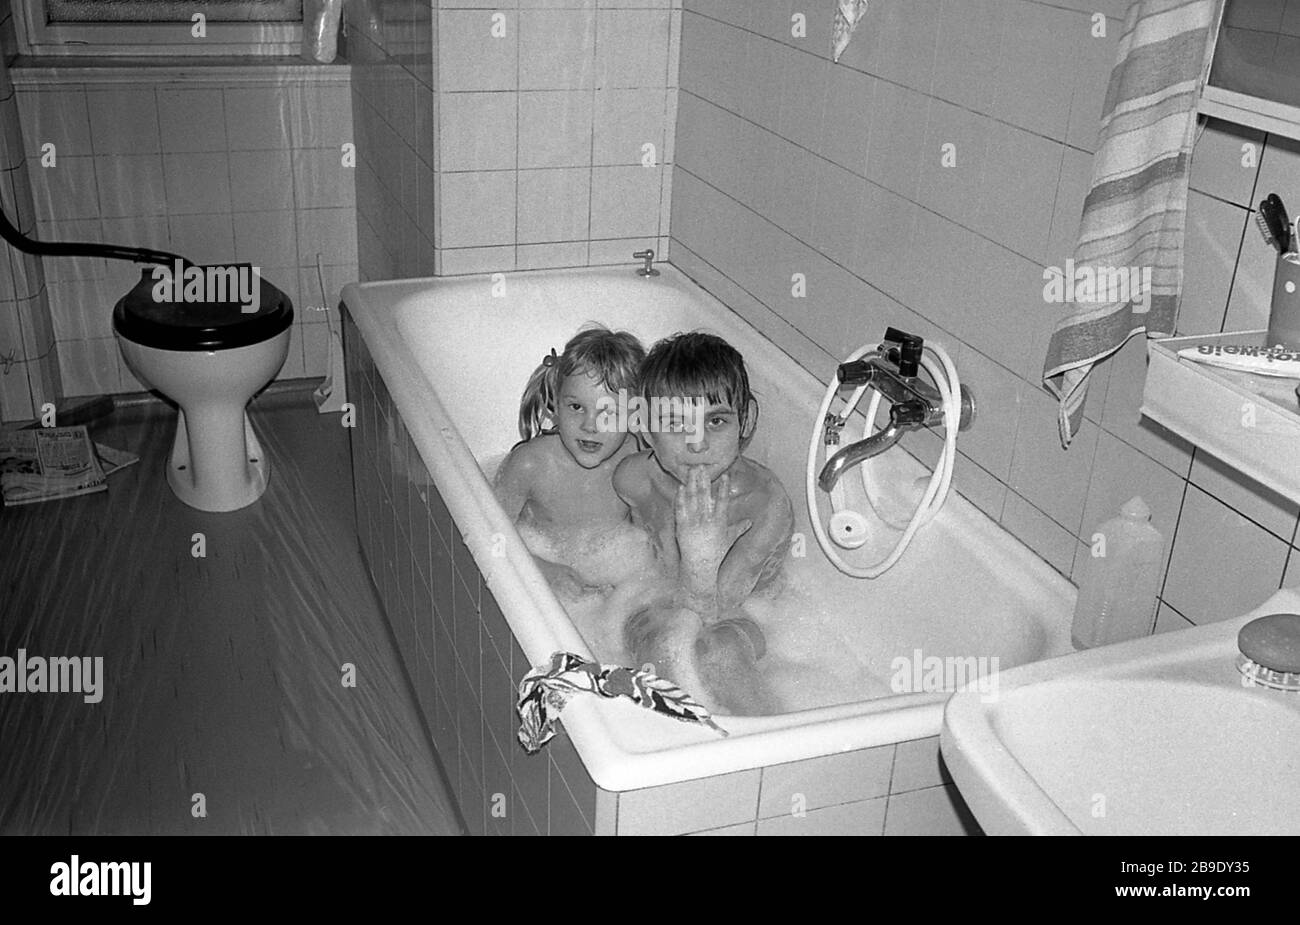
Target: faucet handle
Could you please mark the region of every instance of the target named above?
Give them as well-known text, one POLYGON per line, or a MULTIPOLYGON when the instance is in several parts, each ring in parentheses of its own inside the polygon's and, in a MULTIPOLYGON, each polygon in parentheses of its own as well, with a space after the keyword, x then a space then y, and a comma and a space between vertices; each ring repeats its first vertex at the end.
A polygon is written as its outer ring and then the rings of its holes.
POLYGON ((653 249, 646 249, 641 251, 635 252, 631 255, 634 259, 649 260, 653 260, 655 253, 653 249))
POLYGON ((837 368, 837 377, 841 385, 862 385, 872 381, 875 371, 870 358, 865 358, 841 364, 837 368))
POLYGON ((907 377, 913 377, 918 376, 921 358, 923 353, 924 341, 922 337, 910 334, 890 326, 885 332, 884 341, 899 344, 899 356, 898 363, 900 375, 907 377))

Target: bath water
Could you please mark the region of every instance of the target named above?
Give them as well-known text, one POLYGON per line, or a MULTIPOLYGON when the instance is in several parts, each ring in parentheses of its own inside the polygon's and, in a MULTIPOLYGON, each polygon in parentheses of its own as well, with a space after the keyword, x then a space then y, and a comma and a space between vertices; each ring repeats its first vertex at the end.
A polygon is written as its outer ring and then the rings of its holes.
MULTIPOLYGON (((873 664, 855 652, 860 648, 836 629, 844 618, 827 599, 823 580, 811 567, 811 559, 787 557, 781 581, 750 598, 741 609, 761 628, 766 640, 766 653, 756 664, 762 686, 781 713, 889 696, 893 693, 882 675, 882 665, 873 664)), ((624 624, 643 604, 644 596, 640 589, 657 578, 650 538, 633 525, 594 537, 557 538, 520 523, 517 528, 579 633, 600 663, 639 667, 624 641, 624 624)), ((490 481, 506 456, 502 454, 481 464, 490 481)), ((681 680, 673 679, 712 710, 708 697, 681 680)))

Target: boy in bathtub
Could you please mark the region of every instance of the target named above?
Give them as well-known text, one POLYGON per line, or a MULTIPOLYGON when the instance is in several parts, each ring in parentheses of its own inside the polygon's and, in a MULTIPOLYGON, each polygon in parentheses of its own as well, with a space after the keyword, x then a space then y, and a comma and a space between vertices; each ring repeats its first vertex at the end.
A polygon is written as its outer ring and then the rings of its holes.
POLYGON ((777 478, 766 468, 741 454, 757 425, 757 408, 741 355, 723 339, 697 331, 668 337, 653 346, 641 368, 642 398, 684 412, 668 421, 654 419, 646 437, 651 449, 623 458, 614 474, 614 490, 631 508, 632 519, 649 533, 668 583, 652 605, 642 607, 625 623, 625 644, 639 662, 654 662, 658 674, 690 690, 701 685, 712 693, 715 702, 734 713, 759 713, 771 710, 753 665, 766 651, 762 631, 739 608, 750 595, 771 588, 779 577, 794 525, 791 501, 777 478))

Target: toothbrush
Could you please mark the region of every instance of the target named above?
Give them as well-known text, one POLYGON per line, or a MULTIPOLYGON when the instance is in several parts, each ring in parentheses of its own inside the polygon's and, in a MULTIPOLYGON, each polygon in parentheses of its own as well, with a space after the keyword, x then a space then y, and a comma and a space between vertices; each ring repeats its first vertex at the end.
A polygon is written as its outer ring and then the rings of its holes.
POLYGON ((1279 241, 1279 249, 1283 254, 1293 251, 1294 245, 1291 223, 1283 202, 1277 194, 1273 193, 1269 197, 1275 209, 1275 213, 1283 233, 1279 241))
POLYGON ((1280 198, 1275 194, 1271 194, 1260 203, 1256 221, 1267 244, 1277 249, 1281 255, 1289 250, 1291 243, 1290 230, 1280 198))
POLYGON ((1267 246, 1271 248, 1278 248, 1278 243, 1274 235, 1265 211, 1266 203, 1261 201, 1259 209, 1255 216, 1255 221, 1263 239, 1267 246))

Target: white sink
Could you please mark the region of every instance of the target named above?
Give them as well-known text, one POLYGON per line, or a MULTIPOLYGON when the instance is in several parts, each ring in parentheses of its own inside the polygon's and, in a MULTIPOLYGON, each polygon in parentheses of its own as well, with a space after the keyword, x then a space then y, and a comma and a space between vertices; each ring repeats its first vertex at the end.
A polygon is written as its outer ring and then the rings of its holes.
POLYGON ((1252 613, 1235 619, 1018 667, 998 675, 996 696, 971 691, 955 694, 946 707, 940 746, 950 772, 978 821, 989 834, 1223 835, 1234 834, 1300 834, 1300 694, 1247 685, 1237 667, 1237 632, 1257 616, 1279 612, 1300 613, 1300 592, 1283 589, 1252 613))

